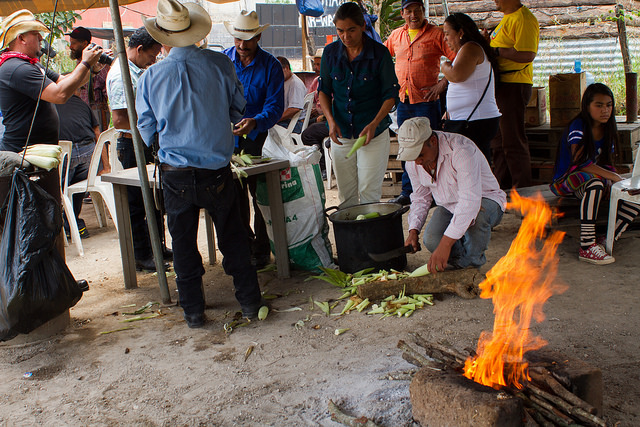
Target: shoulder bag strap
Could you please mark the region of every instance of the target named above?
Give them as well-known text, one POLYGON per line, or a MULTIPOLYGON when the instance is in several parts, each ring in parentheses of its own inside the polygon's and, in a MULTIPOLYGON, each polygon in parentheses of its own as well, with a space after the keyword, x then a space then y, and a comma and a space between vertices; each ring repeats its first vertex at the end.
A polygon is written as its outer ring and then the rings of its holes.
POLYGON ((475 106, 471 113, 466 120, 468 122, 479 106, 485 96, 491 81, 492 80, 493 70, 494 69, 490 68, 490 75, 486 86, 479 100, 475 106))

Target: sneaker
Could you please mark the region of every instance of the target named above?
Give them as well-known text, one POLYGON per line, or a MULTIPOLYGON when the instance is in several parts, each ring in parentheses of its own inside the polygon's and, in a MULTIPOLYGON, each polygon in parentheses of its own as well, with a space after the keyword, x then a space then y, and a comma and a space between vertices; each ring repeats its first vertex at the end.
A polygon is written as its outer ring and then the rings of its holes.
POLYGON ((605 252, 605 251, 599 244, 593 243, 587 250, 580 248, 579 253, 579 260, 582 261, 598 265, 604 265, 609 264, 615 262, 615 258, 605 252))
POLYGON ((85 239, 90 237, 90 235, 86 227, 83 227, 78 230, 80 235, 81 239, 85 239))
POLYGON ((600 245, 601 247, 605 248, 606 242, 606 235, 604 235, 596 238, 596 244, 600 245))

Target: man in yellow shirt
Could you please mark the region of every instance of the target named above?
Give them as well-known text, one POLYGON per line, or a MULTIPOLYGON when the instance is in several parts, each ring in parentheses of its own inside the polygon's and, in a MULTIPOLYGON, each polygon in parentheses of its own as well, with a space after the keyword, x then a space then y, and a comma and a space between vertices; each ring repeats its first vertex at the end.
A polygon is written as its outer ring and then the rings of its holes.
POLYGON ((496 101, 501 113, 499 132, 491 143, 494 173, 501 188, 526 187, 531 185, 531 162, 527 138, 525 133, 524 124, 525 109, 532 93, 532 63, 537 53, 539 37, 539 27, 538 22, 529 9, 522 5, 519 0, 495 0, 498 10, 504 13, 502 20, 490 35, 490 43, 498 56, 499 72, 499 82, 496 86, 496 101))

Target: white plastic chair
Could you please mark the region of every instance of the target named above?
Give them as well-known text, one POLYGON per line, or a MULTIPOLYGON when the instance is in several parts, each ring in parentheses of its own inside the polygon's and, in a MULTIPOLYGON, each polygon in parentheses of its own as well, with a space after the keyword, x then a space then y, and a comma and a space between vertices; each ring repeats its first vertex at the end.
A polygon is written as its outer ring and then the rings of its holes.
POLYGON ((303 107, 301 111, 297 116, 295 122, 292 121, 289 126, 291 129, 290 135, 294 140, 294 144, 302 146, 303 144, 301 137, 301 133, 306 130, 308 126, 310 121, 311 113, 313 107, 314 93, 312 92, 305 95, 303 107), (293 133, 293 129, 298 120, 300 115, 302 111, 305 111, 305 116, 300 134, 293 133), (291 123, 294 123, 292 128, 291 123))
POLYGON ((88 178, 72 185, 68 186, 67 191, 70 200, 74 194, 87 192, 91 193, 98 220, 101 226, 104 224, 104 216, 101 210, 103 201, 105 203, 116 228, 118 228, 116 217, 115 203, 112 184, 102 182, 100 177, 97 175, 103 147, 107 139, 111 144, 115 144, 115 129, 111 128, 101 133, 97 142, 92 155, 88 172, 88 178))
POLYGON ((624 200, 636 204, 640 204, 640 195, 631 195, 622 189, 635 189, 640 188, 640 157, 638 154, 638 149, 636 149, 635 158, 631 178, 625 179, 613 184, 611 188, 607 235, 605 247, 608 254, 612 254, 612 249, 614 240, 615 228, 617 214, 619 201, 624 200))
POLYGON ((322 145, 324 151, 325 161, 325 170, 327 179, 326 184, 326 189, 332 189, 332 176, 333 168, 330 145, 328 148, 326 143, 331 141, 330 137, 328 137, 323 140, 322 145))
MULTIPOLYGON (((71 242, 75 244, 79 255, 83 256, 84 252, 75 215, 73 208, 73 204, 67 193, 72 147, 72 141, 64 140, 60 140, 58 145, 60 145, 62 150, 60 166, 58 169, 60 175, 61 193, 62 206, 66 214, 70 230, 71 238, 71 242)), ((65 244, 68 245, 66 233, 64 233, 65 244)))

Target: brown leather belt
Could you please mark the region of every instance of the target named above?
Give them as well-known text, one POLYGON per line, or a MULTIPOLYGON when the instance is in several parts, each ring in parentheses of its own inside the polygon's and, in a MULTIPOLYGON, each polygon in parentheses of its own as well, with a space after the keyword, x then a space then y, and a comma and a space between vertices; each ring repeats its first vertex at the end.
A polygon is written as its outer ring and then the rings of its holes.
POLYGON ((166 164, 162 163, 160 166, 161 170, 166 171, 190 171, 195 170, 198 168, 190 167, 179 167, 181 168, 176 167, 166 164))

